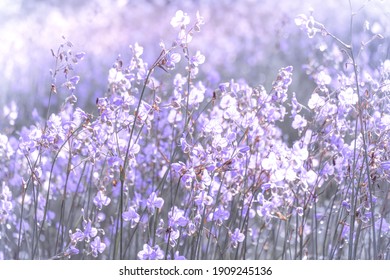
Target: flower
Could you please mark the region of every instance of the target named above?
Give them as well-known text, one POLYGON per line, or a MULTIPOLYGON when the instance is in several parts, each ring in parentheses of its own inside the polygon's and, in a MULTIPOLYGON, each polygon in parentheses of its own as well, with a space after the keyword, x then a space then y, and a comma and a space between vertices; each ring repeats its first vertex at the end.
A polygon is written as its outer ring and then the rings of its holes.
POLYGON ((195 55, 190 58, 190 63, 195 67, 197 67, 205 62, 205 57, 204 55, 199 52, 201 51, 197 51, 195 55))
POLYGON ((98 231, 95 227, 92 227, 92 223, 89 219, 88 221, 84 221, 84 236, 87 242, 89 242, 89 239, 95 237, 97 235, 98 231))
POLYGON ((230 215, 229 211, 225 210, 223 206, 221 205, 219 205, 215 211, 209 215, 208 219, 209 221, 211 220, 216 221, 217 225, 221 226, 223 221, 228 219, 230 215))
POLYGON ((131 228, 134 228, 137 223, 138 223, 140 219, 140 215, 137 213, 133 207, 129 207, 128 209, 129 210, 122 213, 122 217, 124 221, 130 221, 131 225, 131 228))
POLYGON ((319 24, 314 20, 313 16, 311 16, 307 17, 307 16, 303 14, 299 14, 295 19, 295 24, 302 30, 306 32, 309 38, 313 38, 318 31, 322 30, 318 28, 315 26, 319 24))
POLYGON ((105 195, 103 191, 99 190, 93 201, 95 205, 98 209, 102 209, 103 206, 108 206, 110 204, 111 200, 110 198, 105 195))
POLYGON ((296 114, 292 123, 292 127, 295 129, 303 129, 305 126, 306 128, 307 122, 304 117, 300 116, 302 115, 297 114, 297 116, 296 114))
POLYGON ((178 10, 175 15, 171 20, 170 23, 173 27, 177 27, 179 26, 183 27, 187 26, 190 22, 190 19, 188 15, 181 10, 178 10))
POLYGON ((181 55, 178 53, 171 52, 167 53, 165 57, 165 61, 164 66, 166 66, 167 69, 171 70, 175 68, 176 63, 180 62, 181 59, 181 55))
POLYGON ((164 258, 164 253, 157 244, 153 247, 147 244, 144 244, 143 246, 143 250, 139 252, 138 253, 137 255, 138 259, 143 260, 160 260, 164 258))
POLYGON ((161 197, 157 197, 157 194, 154 192, 152 192, 147 200, 147 207, 149 211, 149 212, 153 214, 155 210, 155 208, 159 208, 158 209, 162 208, 164 201, 161 197))
POLYGON ((233 248, 236 248, 238 244, 239 243, 243 242, 245 238, 245 235, 242 233, 240 231, 237 227, 233 233, 232 232, 230 238, 231 240, 231 244, 233 248))
POLYGON ((97 257, 98 255, 98 253, 103 253, 106 247, 106 244, 102 242, 99 236, 97 236, 90 244, 90 249, 91 247, 93 257, 97 257))
POLYGON ((339 95, 339 100, 344 104, 349 105, 353 105, 357 103, 358 101, 358 96, 354 91, 352 88, 347 88, 346 90, 342 90, 339 95))
POLYGON ((314 109, 319 108, 325 105, 325 100, 317 93, 313 93, 310 98, 308 102, 308 106, 310 109, 314 109))

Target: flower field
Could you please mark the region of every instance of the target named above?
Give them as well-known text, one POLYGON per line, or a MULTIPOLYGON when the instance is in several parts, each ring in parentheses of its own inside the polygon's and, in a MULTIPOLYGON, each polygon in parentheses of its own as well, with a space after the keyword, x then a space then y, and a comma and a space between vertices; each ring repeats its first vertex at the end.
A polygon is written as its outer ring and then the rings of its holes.
POLYGON ((93 1, 82 4, 76 1, 37 1, 37 5, 21 0, 1 10, 0 32, 5 39, 0 49, 0 61, 3 66, 0 120, 0 259, 143 259, 237 260, 252 259, 277 260, 390 259, 390 6, 387 1, 275 1, 268 0, 222 1, 93 1))

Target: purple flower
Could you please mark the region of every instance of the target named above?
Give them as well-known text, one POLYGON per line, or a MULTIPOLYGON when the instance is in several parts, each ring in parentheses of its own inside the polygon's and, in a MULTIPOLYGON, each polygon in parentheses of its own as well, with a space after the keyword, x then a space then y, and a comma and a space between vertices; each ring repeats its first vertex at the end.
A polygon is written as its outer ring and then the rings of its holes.
POLYGON ((277 77, 275 81, 272 83, 273 89, 275 92, 272 98, 275 102, 281 103, 287 100, 287 91, 289 86, 292 82, 292 74, 293 68, 292 66, 288 66, 280 69, 277 77))
POLYGON ((309 38, 313 38, 317 32, 321 31, 322 30, 318 28, 315 26, 319 24, 314 20, 313 16, 311 16, 307 17, 307 16, 303 14, 299 14, 295 19, 295 24, 302 30, 306 32, 309 38))
POLYGON ((190 17, 189 17, 186 12, 185 14, 182 10, 178 10, 173 18, 171 19, 170 24, 174 27, 179 27, 177 26, 183 27, 187 26, 190 22, 190 17))
POLYGON ((93 225, 92 224, 90 220, 86 221, 84 221, 84 236, 87 242, 89 242, 89 239, 94 237, 96 236, 98 232, 96 228, 91 226, 93 225))
POLYGON ((342 104, 349 105, 353 105, 357 103, 358 101, 358 97, 357 93, 354 93, 354 90, 351 88, 347 88, 346 90, 342 90, 339 95, 339 99, 342 104))
POLYGON ((175 206, 174 206, 168 214, 169 224, 169 226, 176 228, 178 226, 179 226, 183 227, 187 225, 188 221, 188 220, 185 216, 185 211, 180 209, 175 206))
POLYGON ((205 62, 205 57, 204 55, 199 52, 201 51, 197 51, 195 55, 192 57, 191 57, 190 61, 191 65, 194 65, 192 66, 197 67, 205 62))
POLYGON ((8 186, 7 186, 4 181, 2 184, 2 188, 0 194, 0 225, 5 224, 10 217, 13 210, 12 198, 12 194, 8 186))
POLYGON ((197 20, 195 24, 194 29, 197 32, 201 31, 200 30, 200 26, 204 24, 204 18, 200 15, 199 11, 197 11, 196 16, 197 20))
POLYGON ((181 58, 180 54, 176 53, 175 53, 170 52, 165 55, 166 61, 164 65, 170 70, 175 68, 176 63, 180 62, 181 58))
POLYGON ((378 219, 375 223, 375 226, 377 230, 379 230, 383 233, 389 233, 390 231, 390 224, 388 223, 387 222, 384 218, 382 218, 378 219))
POLYGON ((176 251, 174 255, 174 260, 186 260, 186 258, 184 256, 180 255, 179 251, 176 251))
POLYGON ((64 254, 65 256, 70 257, 70 256, 79 254, 79 250, 75 245, 71 244, 66 250, 64 254))
POLYGON ((159 208, 158 209, 162 208, 164 201, 161 197, 157 197, 157 194, 154 192, 152 192, 147 200, 147 205, 149 212, 153 214, 155 210, 155 208, 159 208))
POLYGON ((388 170, 390 170, 390 161, 385 161, 380 163, 380 168, 387 171, 388 170))
POLYGON ((143 250, 139 252, 138 253, 137 255, 138 259, 143 260, 160 260, 164 258, 164 253, 157 244, 153 247, 149 246, 148 244, 144 244, 143 246, 143 250))
POLYGON ((106 196, 102 190, 99 190, 93 201, 95 205, 98 209, 102 209, 103 206, 108 206, 110 204, 111 200, 110 198, 106 196))
POLYGON ((80 80, 80 76, 74 76, 69 79, 69 81, 73 84, 71 85, 75 85, 73 86, 77 85, 80 80))
POLYGON ((122 213, 122 217, 124 221, 130 221, 131 225, 131 228, 134 228, 137 223, 138 223, 140 219, 140 215, 137 213, 133 207, 129 207, 128 209, 129 210, 122 213))
POLYGON ((266 170, 276 170, 278 166, 278 161, 276 156, 274 152, 270 152, 270 153, 267 158, 263 159, 262 162, 262 167, 266 170))
POLYGON ((99 236, 98 236, 90 243, 90 247, 92 251, 92 255, 95 257, 99 256, 98 255, 98 253, 102 253, 105 249, 106 248, 106 244, 102 242, 99 236))
POLYGON ((201 208, 202 208, 206 205, 208 206, 212 204, 213 203, 213 199, 212 197, 208 195, 206 191, 202 191, 196 196, 194 201, 196 205, 197 205, 201 208))
POLYGON ((79 52, 75 54, 75 56, 77 59, 78 60, 82 60, 84 58, 85 54, 85 52, 79 52))
POLYGON ((173 170, 181 176, 185 174, 187 172, 187 168, 185 164, 182 162, 178 162, 176 163, 172 163, 171 166, 172 170, 173 170))
POLYGON ((215 211, 209 215, 208 219, 209 221, 211 220, 216 221, 217 225, 222 225, 223 221, 228 219, 230 215, 229 211, 225 210, 223 206, 221 205, 219 205, 215 211))
POLYGON ((133 54, 136 58, 140 58, 143 53, 144 49, 144 48, 137 43, 136 44, 135 42, 134 47, 130 45, 131 46, 129 46, 133 53, 133 54))
POLYGON ((322 88, 323 88, 331 83, 332 79, 329 75, 328 73, 329 72, 325 70, 318 72, 316 79, 317 84, 322 88))
POLYGON ((298 114, 296 114, 292 123, 292 127, 295 129, 302 129, 306 127, 307 123, 306 119, 300 115, 298 114))
POLYGON ((342 205, 346 210, 346 211, 350 212, 351 208, 351 204, 346 200, 344 200, 343 202, 342 200, 342 205))
POLYGON ((79 242, 83 241, 85 237, 84 233, 79 229, 78 230, 77 228, 75 233, 72 233, 70 230, 70 238, 72 242, 73 243, 77 244, 79 242))
POLYGON ((308 106, 311 110, 312 109, 320 108, 325 105, 325 101, 323 97, 322 97, 317 93, 313 93, 310 98, 308 102, 308 106))
POLYGON ((303 208, 302 207, 298 207, 296 208, 296 212, 299 216, 303 216, 304 212, 303 208))
POLYGON ((232 232, 230 237, 231 239, 231 243, 233 248, 236 248, 238 244, 239 243, 243 242, 245 238, 245 235, 242 233, 240 231, 237 227, 233 233, 232 232))
POLYGON ((196 106, 204 100, 204 96, 206 89, 204 85, 203 85, 201 81, 199 81, 196 85, 196 86, 191 89, 189 97, 189 105, 194 105, 196 106))

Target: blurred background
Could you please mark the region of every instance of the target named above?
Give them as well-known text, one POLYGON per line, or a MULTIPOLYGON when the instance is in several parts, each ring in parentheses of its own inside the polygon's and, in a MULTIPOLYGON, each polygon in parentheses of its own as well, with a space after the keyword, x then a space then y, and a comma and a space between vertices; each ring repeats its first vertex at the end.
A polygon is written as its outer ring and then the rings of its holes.
MULTIPOLYGON (((120 53, 126 65, 126 58, 130 57, 129 45, 133 45, 137 42, 144 47, 144 60, 151 64, 161 51, 159 44, 163 41, 168 47, 176 36, 176 31, 169 22, 179 8, 189 14, 193 23, 197 10, 204 18, 205 22, 200 33, 196 33, 189 49, 194 53, 199 49, 206 57, 206 62, 201 68, 201 77, 205 80, 208 87, 215 88, 221 82, 244 79, 251 87, 261 84, 269 88, 279 68, 289 65, 294 65, 293 83, 291 89, 297 93, 298 99, 305 100, 315 88, 315 83, 307 77, 303 68, 312 57, 312 50, 323 40, 330 40, 330 38, 311 39, 294 24, 294 18, 301 13, 309 15, 311 10, 315 18, 326 25, 329 30, 347 42, 351 40, 359 46, 361 33, 364 39, 374 33, 380 33, 385 37, 370 49, 373 67, 385 59, 389 59, 390 1, 334 0, 278 0, 221 0, 217 1, 197 0, 190 1, 160 0, 95 0, 91 1, 69 0, 0 0, 0 131, 13 122, 13 128, 32 124, 31 118, 34 107, 43 116, 50 90, 51 80, 49 70, 55 67, 55 62, 51 54, 51 49, 56 50, 63 41, 62 35, 73 43, 75 52, 82 51, 86 53, 84 60, 75 67, 75 73, 81 77, 75 94, 78 99, 77 105, 86 110, 94 106, 96 98, 104 95, 107 87, 107 77, 108 71, 120 53), (351 33, 351 12, 353 12, 353 29, 351 33)), ((64 90, 55 97, 54 102, 61 103, 68 94, 64 90)))

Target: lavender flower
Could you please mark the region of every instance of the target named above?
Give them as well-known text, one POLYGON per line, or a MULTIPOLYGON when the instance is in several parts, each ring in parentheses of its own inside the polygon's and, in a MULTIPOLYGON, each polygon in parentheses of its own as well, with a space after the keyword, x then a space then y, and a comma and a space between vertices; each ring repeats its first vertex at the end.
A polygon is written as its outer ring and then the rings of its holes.
POLYGON ((105 243, 101 242, 101 240, 99 236, 95 237, 94 240, 90 243, 90 247, 92 252, 93 257, 97 257, 99 253, 102 254, 106 247, 105 243))
POLYGON ((237 248, 238 244, 239 243, 243 242, 245 238, 245 235, 242 233, 240 231, 237 227, 232 234, 231 232, 231 243, 233 248, 237 248))
POLYGON ((146 244, 143 245, 143 250, 139 252, 138 253, 137 255, 138 259, 143 260, 160 260, 164 258, 164 253, 160 248, 158 245, 156 245, 152 247, 150 245, 146 244))
POLYGON ((147 200, 146 205, 147 203, 147 207, 150 213, 152 214, 154 213, 156 208, 159 209, 164 205, 164 201, 161 197, 157 197, 157 194, 154 192, 152 192, 147 200))

